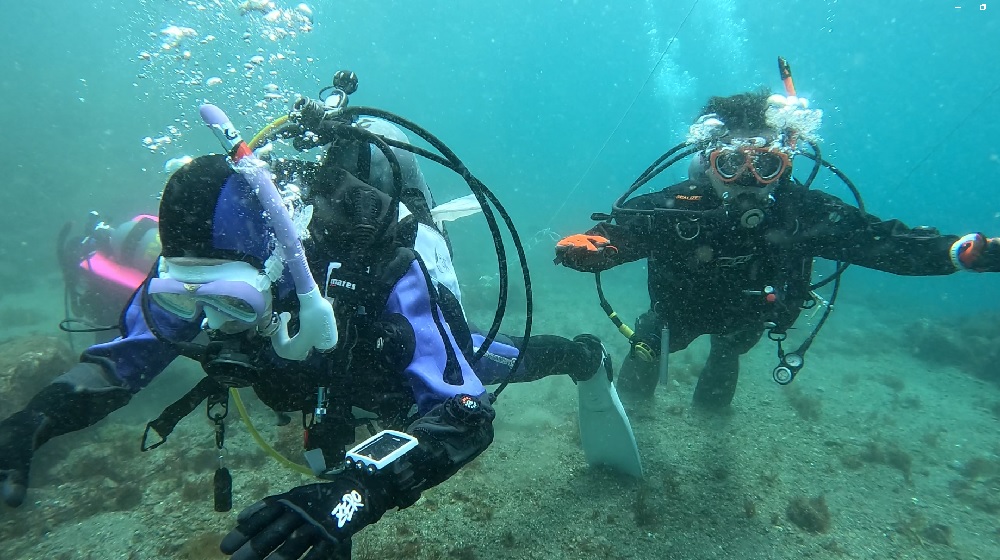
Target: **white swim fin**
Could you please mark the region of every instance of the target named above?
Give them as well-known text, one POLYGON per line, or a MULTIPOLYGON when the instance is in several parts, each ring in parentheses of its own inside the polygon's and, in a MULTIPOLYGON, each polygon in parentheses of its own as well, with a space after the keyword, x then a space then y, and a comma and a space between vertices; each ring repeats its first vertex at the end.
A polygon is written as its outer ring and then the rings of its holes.
POLYGON ((635 438, 630 424, 614 385, 601 367, 592 378, 577 383, 579 398, 579 422, 582 448, 588 464, 606 466, 625 474, 640 478, 644 476, 635 438))

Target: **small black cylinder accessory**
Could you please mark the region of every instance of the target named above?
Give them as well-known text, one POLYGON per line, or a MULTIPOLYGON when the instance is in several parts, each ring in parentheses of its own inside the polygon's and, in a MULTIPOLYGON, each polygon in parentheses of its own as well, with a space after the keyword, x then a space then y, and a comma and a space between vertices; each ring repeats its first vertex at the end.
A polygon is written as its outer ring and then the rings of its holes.
POLYGON ((215 471, 214 478, 214 508, 216 512, 229 512, 232 508, 232 479, 230 473, 227 468, 221 467, 215 471))

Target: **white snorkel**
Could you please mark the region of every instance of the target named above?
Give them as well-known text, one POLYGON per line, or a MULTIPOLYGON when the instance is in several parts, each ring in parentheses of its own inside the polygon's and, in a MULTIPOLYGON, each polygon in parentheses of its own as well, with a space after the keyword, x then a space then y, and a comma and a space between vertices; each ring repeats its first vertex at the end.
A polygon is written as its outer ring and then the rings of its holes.
POLYGON ((280 313, 280 324, 270 339, 277 355, 288 360, 303 361, 313 348, 326 352, 334 348, 338 341, 337 323, 331 303, 323 297, 309 269, 303 248, 293 223, 271 178, 271 174, 267 164, 256 157, 223 111, 214 105, 206 104, 200 107, 200 116, 221 142, 229 157, 233 167, 253 188, 265 211, 266 217, 277 238, 281 256, 290 269, 300 306, 298 333, 293 337, 288 335, 288 326, 291 316, 288 312, 280 313))

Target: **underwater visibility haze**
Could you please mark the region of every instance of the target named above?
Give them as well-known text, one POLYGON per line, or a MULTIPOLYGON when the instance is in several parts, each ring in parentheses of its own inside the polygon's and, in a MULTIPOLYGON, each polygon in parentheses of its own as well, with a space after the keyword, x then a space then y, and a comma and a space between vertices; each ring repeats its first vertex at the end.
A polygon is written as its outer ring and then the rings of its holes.
MULTIPOLYGON (((385 109, 417 123, 445 142, 506 206, 525 245, 534 296, 533 332, 572 336, 588 331, 602 337, 617 366, 630 348, 599 306, 593 277, 551 264, 558 239, 587 230, 656 158, 683 140, 709 98, 765 88, 784 94, 776 63, 780 55, 792 66, 798 95, 824 114, 818 133, 822 154, 858 187, 868 213, 955 234, 1000 234, 1000 2, 793 0, 765 3, 736 0, 632 1, 560 0, 488 2, 187 0, 7 2, 0 65, 5 183, 0 193, 0 417, 8 415, 72 362, 91 338, 57 329, 67 310, 56 245, 64 223, 83 228, 93 210, 111 224, 155 212, 170 173, 189 158, 220 150, 197 114, 204 102, 223 108, 246 138, 288 111, 297 97, 316 97, 340 69, 354 71, 360 82, 350 104, 385 109)), ((736 400, 726 413, 704 414, 691 407, 691 394, 708 350, 707 336, 671 357, 671 379, 649 403, 626 403, 644 465, 641 481, 588 467, 580 450, 575 387, 566 376, 508 388, 497 402, 496 441, 483 455, 405 510, 390 514, 355 537, 356 558, 663 558, 696 559, 862 558, 983 559, 1000 557, 1000 274, 899 277, 854 266, 844 274, 837 305, 794 384, 774 383, 775 345, 765 338, 746 356, 736 400)), ((228 437, 235 498, 232 513, 213 512, 211 476, 217 462, 211 426, 199 412, 182 421, 168 444, 147 453, 138 451, 143 425, 200 379, 194 363, 178 363, 124 408, 93 428, 59 437, 36 454, 27 501, 17 510, 0 504, 0 558, 223 558, 217 545, 244 506, 309 480, 267 457, 235 419, 228 437)), ((488 325, 496 304, 498 280, 492 240, 481 215, 448 224, 469 320, 488 325)), ((639 261, 603 275, 606 296, 629 324, 648 308, 645 262, 639 261)), ((288 456, 299 454, 300 425, 276 426, 264 406, 247 397, 263 437, 288 456)), ((439 202, 468 194, 461 179, 425 163, 424 171, 439 202)), ((853 203, 851 191, 825 170, 812 186, 853 203)), ((523 290, 514 286, 505 329, 523 327, 523 290)), ((669 169, 648 186, 657 190, 687 177, 687 161, 669 169)), ((822 314, 805 312, 789 336, 804 339, 822 314)), ((795 175, 803 179, 811 166, 800 156, 795 175)), ((817 279, 833 270, 832 262, 817 262, 817 279)))

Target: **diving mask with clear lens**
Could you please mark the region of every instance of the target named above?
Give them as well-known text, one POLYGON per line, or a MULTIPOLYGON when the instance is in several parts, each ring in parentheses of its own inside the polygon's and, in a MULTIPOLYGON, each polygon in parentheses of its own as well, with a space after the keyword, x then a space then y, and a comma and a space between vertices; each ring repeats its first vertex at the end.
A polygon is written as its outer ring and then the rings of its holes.
POLYGON ((723 145, 709 151, 708 156, 709 165, 723 183, 735 182, 748 171, 760 186, 766 186, 778 180, 791 165, 791 158, 785 149, 772 145, 762 145, 764 142, 748 142, 744 143, 723 145))
POLYGON ((235 322, 251 326, 270 318, 272 298, 271 290, 272 278, 248 263, 237 261, 223 261, 207 259, 173 258, 161 257, 159 265, 159 276, 149 281, 149 295, 154 302, 165 310, 182 319, 192 320, 204 313, 211 328, 219 328, 226 323, 235 322))

